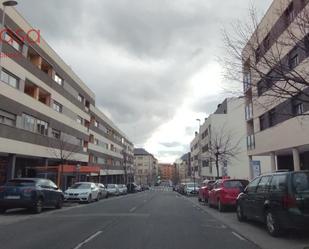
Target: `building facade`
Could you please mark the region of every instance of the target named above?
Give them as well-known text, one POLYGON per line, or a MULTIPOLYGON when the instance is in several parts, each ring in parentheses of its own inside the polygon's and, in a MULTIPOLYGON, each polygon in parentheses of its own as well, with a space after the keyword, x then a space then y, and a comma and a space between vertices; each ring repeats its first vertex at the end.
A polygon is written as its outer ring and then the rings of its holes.
POLYGON ((137 184, 149 185, 153 185, 157 182, 156 181, 158 174, 158 162, 156 158, 151 154, 144 149, 142 148, 135 148, 134 151, 134 179, 137 184))
POLYGON ((254 157, 250 159, 247 154, 246 133, 245 111, 244 104, 245 102, 243 98, 227 98, 217 107, 216 111, 207 118, 205 120, 199 129, 199 133, 196 133, 195 137, 191 143, 191 158, 196 165, 200 165, 200 179, 214 179, 217 177, 225 177, 251 179, 254 173, 256 175, 267 171, 271 160, 267 157, 254 157), (218 152, 222 154, 223 160, 219 158, 218 163, 218 173, 217 171, 215 155, 215 147, 218 147, 218 152), (252 167, 252 161, 254 162, 254 166, 259 167, 259 172, 254 171, 252 167), (233 156, 227 155, 233 152, 233 156))
POLYGON ((160 163, 158 164, 160 179, 164 181, 175 181, 176 175, 176 166, 174 164, 160 163))
POLYGON ((5 37, 2 45, 1 64, 0 97, 0 185, 14 177, 28 177, 35 176, 48 177, 63 186, 69 186, 73 181, 94 178, 98 181, 103 179, 101 175, 113 176, 106 180, 117 182, 123 181, 123 175, 124 149, 129 147, 130 153, 130 159, 125 160, 132 165, 133 145, 127 138, 95 105, 95 94, 87 86, 55 52, 42 37, 37 37, 38 33, 30 32, 34 30, 22 16, 13 8, 7 8, 5 20, 5 37), (28 39, 20 39, 21 35, 28 39))
POLYGON ((190 157, 190 153, 187 153, 185 154, 175 161, 174 166, 175 164, 175 179, 177 183, 183 182, 187 182, 191 180, 191 174, 190 157))
POLYGON ((291 0, 283 1, 275 0, 258 26, 251 39, 243 51, 244 92, 246 104, 246 118, 248 153, 250 157, 258 155, 266 155, 271 157, 271 162, 269 170, 284 169, 294 170, 309 169, 309 118, 303 114, 308 114, 309 108, 308 87, 300 87, 301 91, 296 90, 299 83, 294 83, 295 87, 285 88, 286 80, 282 79, 289 75, 289 77, 298 74, 304 81, 308 82, 309 68, 309 39, 308 28, 303 29, 299 27, 299 23, 303 19, 305 26, 309 23, 309 1, 295 0, 291 0), (278 74, 278 68, 275 64, 265 68, 264 58, 268 58, 273 55, 274 51, 280 51, 280 55, 275 54, 281 67, 285 69, 283 78, 279 73, 278 80, 271 76, 278 74), (275 95, 271 96, 277 88, 289 91, 295 91, 294 97, 290 96, 279 98, 275 95), (252 47, 253 39, 258 36, 259 43, 252 47), (262 76, 256 74, 259 69, 263 72, 262 76), (256 67, 250 66, 255 63, 256 67), (297 42, 290 40, 297 39, 297 42))

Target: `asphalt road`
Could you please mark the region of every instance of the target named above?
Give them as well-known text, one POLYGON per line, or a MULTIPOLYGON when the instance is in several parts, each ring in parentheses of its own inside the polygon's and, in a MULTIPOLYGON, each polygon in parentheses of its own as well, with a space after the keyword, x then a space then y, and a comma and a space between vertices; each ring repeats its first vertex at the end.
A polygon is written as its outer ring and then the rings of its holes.
POLYGON ((54 211, 46 211, 39 215, 32 215, 26 212, 22 213, 13 213, 0 216, 0 244, 0 249, 110 249, 182 249, 199 248, 216 249, 220 248, 239 249, 255 249, 260 248, 237 233, 209 214, 186 198, 182 197, 174 192, 161 189, 154 190, 109 199, 87 205, 77 205, 54 211), (1 222, 2 217, 5 222, 1 222))

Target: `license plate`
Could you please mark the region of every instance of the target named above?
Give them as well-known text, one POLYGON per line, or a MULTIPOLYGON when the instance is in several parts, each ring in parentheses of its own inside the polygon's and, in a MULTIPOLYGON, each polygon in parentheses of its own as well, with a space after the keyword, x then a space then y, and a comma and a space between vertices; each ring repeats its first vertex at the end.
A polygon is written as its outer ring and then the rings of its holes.
POLYGON ((6 196, 5 199, 20 199, 20 196, 6 196))

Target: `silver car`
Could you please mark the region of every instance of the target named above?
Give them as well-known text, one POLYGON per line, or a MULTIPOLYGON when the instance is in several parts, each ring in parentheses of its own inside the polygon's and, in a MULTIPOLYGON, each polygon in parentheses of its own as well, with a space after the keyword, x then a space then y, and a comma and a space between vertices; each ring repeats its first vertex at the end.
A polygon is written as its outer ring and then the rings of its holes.
POLYGON ((198 194, 199 190, 199 185, 198 187, 197 183, 187 183, 185 184, 184 193, 187 195, 194 195, 198 194))
POLYGON ((120 193, 119 188, 117 184, 108 184, 107 186, 107 190, 108 196, 118 196, 120 193))
POLYGON ((128 191, 127 186, 123 184, 119 184, 121 185, 118 185, 120 194, 122 195, 126 195, 128 191))
POLYGON ((99 183, 96 183, 97 188, 98 186, 99 191, 99 195, 98 199, 108 198, 108 193, 106 188, 103 184, 99 183))

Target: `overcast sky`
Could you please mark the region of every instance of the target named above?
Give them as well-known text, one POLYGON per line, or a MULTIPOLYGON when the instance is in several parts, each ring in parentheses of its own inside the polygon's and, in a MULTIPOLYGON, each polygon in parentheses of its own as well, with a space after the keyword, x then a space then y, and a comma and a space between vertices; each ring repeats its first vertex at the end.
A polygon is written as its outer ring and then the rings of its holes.
MULTIPOLYGON (((218 59, 224 52, 221 32, 223 28, 228 29, 231 22, 241 19, 247 20, 250 0, 229 0, 225 1, 213 0, 19 0, 18 10, 34 27, 40 29, 43 37, 96 94, 96 103, 128 136, 137 147, 144 147, 162 162, 172 162, 190 149, 189 145, 198 127, 197 118, 203 119, 209 115, 224 98, 222 71, 218 59)), ((271 0, 256 0, 252 2, 262 15, 270 5, 271 0)))

